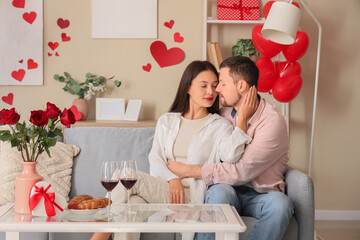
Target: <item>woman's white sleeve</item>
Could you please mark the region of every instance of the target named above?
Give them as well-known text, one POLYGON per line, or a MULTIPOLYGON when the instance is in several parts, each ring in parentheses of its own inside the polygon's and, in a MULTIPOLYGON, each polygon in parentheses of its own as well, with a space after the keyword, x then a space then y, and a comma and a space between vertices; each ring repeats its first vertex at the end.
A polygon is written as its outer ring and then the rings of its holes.
POLYGON ((224 162, 230 162, 234 163, 238 161, 243 153, 245 148, 245 145, 250 143, 253 139, 247 135, 243 130, 238 127, 233 128, 233 127, 228 121, 227 123, 229 124, 222 124, 223 128, 219 128, 220 134, 220 138, 219 147, 218 151, 220 159, 224 162))
POLYGON ((156 177, 159 177, 166 181, 168 181, 175 178, 178 178, 178 176, 172 173, 167 167, 167 158, 165 154, 165 141, 166 137, 165 134, 166 134, 165 130, 166 126, 164 123, 164 118, 160 117, 157 123, 157 125, 155 131, 153 143, 152 148, 149 154, 150 170, 150 174, 156 177))

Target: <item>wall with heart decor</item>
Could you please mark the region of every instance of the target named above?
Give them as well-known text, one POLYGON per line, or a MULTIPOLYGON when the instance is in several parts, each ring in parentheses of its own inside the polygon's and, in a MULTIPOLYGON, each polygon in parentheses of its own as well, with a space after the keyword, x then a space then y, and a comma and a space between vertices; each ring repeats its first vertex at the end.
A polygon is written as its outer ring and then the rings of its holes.
MULTIPOLYGON (((202 57, 202 17, 203 11, 202 0, 158 0, 158 37, 154 39, 91 39, 91 0, 43 0, 43 20, 44 24, 43 53, 43 86, 0 86, 0 109, 15 107, 25 121, 29 116, 24 115, 36 108, 43 109, 47 100, 63 108, 70 107, 75 97, 62 90, 63 85, 53 79, 53 74, 68 71, 76 79, 83 81, 87 72, 105 76, 114 76, 124 84, 115 90, 110 84, 111 94, 105 97, 124 98, 138 98, 143 100, 143 104, 140 119, 148 120, 157 118, 168 109, 174 96, 182 73, 187 64, 202 57), (176 58, 163 59, 159 53, 171 50, 176 58)), ((325 210, 350 211, 359 214, 360 208, 359 170, 360 166, 360 148, 356 146, 360 132, 359 123, 360 113, 358 105, 360 101, 358 71, 360 64, 360 51, 358 44, 360 37, 360 29, 357 25, 360 20, 360 4, 358 0, 350 0, 346 2, 321 0, 314 1, 304 0, 323 25, 323 37, 315 137, 315 145, 312 175, 315 186, 316 209, 325 210)), ((290 165, 307 172, 307 167, 311 126, 317 37, 317 28, 308 14, 303 11, 300 29, 309 36, 309 47, 306 53, 298 62, 301 66, 302 87, 297 97, 290 102, 290 165)), ((219 40, 222 44, 225 57, 231 53, 231 47, 239 37, 251 38, 251 26, 240 25, 218 30, 219 40)), ((95 118, 95 98, 90 103, 89 119, 95 118)), ((261 12, 267 0, 260 0, 261 12)), ((23 64, 28 64, 28 58, 23 58, 23 64)), ((298 66, 293 66, 295 72, 298 66)))

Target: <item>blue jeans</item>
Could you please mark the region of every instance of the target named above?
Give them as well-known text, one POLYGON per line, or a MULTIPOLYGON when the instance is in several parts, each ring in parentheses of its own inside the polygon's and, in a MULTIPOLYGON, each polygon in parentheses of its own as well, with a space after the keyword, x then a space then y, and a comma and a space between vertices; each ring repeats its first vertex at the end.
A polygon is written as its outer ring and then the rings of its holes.
MULTIPOLYGON (((212 186, 206 191, 205 203, 210 204, 228 204, 234 206, 241 216, 245 216, 254 217, 258 219, 252 231, 250 239, 255 240, 265 239, 268 240, 281 240, 287 228, 289 221, 293 214, 293 205, 291 201, 284 193, 278 192, 264 193, 262 194, 257 192, 251 188, 244 186, 238 186, 234 187, 226 184, 217 184, 212 186)), ((196 233, 195 240, 215 240, 215 233, 196 233)))

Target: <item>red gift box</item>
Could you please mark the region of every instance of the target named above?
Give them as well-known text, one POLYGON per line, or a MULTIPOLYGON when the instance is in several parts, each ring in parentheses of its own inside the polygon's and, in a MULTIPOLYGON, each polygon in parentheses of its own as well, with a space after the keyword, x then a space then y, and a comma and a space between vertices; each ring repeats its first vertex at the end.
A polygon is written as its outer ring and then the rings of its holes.
POLYGON ((259 1, 257 0, 218 0, 217 11, 217 18, 220 20, 259 20, 260 18, 259 1))

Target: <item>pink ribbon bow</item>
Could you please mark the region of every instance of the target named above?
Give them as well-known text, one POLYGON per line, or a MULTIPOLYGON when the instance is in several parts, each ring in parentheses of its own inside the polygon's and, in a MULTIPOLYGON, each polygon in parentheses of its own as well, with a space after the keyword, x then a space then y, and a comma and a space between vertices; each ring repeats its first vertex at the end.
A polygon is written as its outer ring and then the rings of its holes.
POLYGON ((50 183, 47 188, 41 187, 40 188, 35 185, 34 187, 36 188, 34 195, 29 199, 29 203, 30 211, 32 211, 38 204, 42 198, 43 196, 44 198, 44 203, 47 216, 55 216, 56 214, 54 206, 56 206, 60 211, 64 211, 63 210, 55 201, 55 193, 47 193, 48 189, 52 186, 51 185, 50 183))

